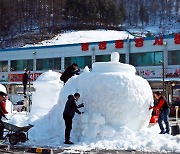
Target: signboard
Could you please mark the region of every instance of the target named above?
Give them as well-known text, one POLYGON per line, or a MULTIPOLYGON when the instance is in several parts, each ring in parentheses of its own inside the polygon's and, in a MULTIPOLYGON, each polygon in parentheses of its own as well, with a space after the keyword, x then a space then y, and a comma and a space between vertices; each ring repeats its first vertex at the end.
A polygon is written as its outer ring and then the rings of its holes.
POLYGON ((6 72, 0 72, 0 82, 8 82, 8 73, 6 72))
MULTIPOLYGON (((8 74, 8 72, 0 72, 0 82, 22 82, 23 78, 23 74, 25 73, 23 73, 19 74, 21 73, 15 74, 8 74)), ((30 77, 32 81, 36 80, 42 73, 33 73, 35 74, 30 74, 30 77)))
MULTIPOLYGON (((144 38, 142 37, 136 37, 134 40, 135 43, 135 47, 143 47, 144 45, 144 38)), ((163 44, 163 36, 158 36, 160 37, 155 37, 154 40, 153 45, 156 46, 162 46, 163 44)), ((115 45, 114 45, 116 49, 120 49, 124 47, 123 44, 124 43, 123 40, 116 40, 115 43, 115 45)), ((98 47, 99 45, 99 50, 104 50, 108 47, 105 46, 107 46, 107 42, 105 41, 103 42, 99 42, 98 47)), ((180 34, 178 33, 174 35, 174 44, 180 44, 180 34)), ((89 43, 82 43, 81 46, 81 50, 84 51, 88 51, 89 49, 89 43)))
MULTIPOLYGON (((137 67, 136 71, 137 69, 137 75, 142 76, 144 78, 161 78, 163 73, 163 70, 161 69, 138 69, 137 67)), ((175 68, 173 69, 166 69, 165 76, 166 74, 166 78, 180 77, 180 68, 175 68)))

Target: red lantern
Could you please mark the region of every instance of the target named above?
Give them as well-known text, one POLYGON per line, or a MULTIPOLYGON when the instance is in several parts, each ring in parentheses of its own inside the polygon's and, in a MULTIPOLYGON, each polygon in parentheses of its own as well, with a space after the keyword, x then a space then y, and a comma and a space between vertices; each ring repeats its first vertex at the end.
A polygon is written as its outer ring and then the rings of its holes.
POLYGON ((115 48, 123 48, 123 40, 116 40, 115 43, 115 48))
POLYGON ((144 39, 142 38, 136 38, 135 41, 135 46, 138 47, 142 47, 143 45, 144 39))
POLYGON ((106 48, 106 42, 104 41, 105 42, 100 42, 98 46, 99 46, 99 50, 105 50, 106 48))
POLYGON ((180 34, 175 34, 174 37, 174 43, 176 44, 180 44, 180 34))
POLYGON ((82 51, 86 51, 89 50, 89 44, 87 43, 82 43, 81 47, 82 51))
POLYGON ((160 41, 157 36, 155 39, 155 41, 153 45, 163 45, 163 38, 164 37, 160 36, 160 41))

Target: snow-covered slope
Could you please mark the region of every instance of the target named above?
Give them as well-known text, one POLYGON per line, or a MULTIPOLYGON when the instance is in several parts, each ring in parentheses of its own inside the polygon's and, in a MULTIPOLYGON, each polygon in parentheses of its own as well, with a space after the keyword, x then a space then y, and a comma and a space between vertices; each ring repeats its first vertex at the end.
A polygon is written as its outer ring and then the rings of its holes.
MULTIPOLYGON (((50 40, 46 40, 38 44, 33 45, 34 46, 45 46, 52 45, 69 44, 81 43, 90 42, 106 41, 115 40, 123 40, 128 38, 134 38, 132 35, 125 31, 106 30, 90 30, 88 31, 69 31, 58 35, 50 40)), ((33 46, 31 45, 27 45, 23 47, 28 47, 33 46)))

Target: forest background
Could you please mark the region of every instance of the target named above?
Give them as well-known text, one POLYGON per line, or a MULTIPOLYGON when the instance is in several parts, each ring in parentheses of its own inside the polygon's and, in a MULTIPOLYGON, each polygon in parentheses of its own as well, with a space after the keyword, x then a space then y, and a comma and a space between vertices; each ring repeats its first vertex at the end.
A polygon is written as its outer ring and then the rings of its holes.
MULTIPOLYGON (((148 26, 155 26, 161 28, 161 31, 158 33, 164 34, 171 28, 176 24, 176 25, 180 24, 180 0, 110 0, 0 0, 0 48, 10 48, 16 46, 23 46, 26 44, 35 44, 46 39, 50 39, 59 33, 63 31, 72 30, 84 30, 103 29, 126 30, 129 28, 139 28, 144 29, 148 26)), ((153 33, 150 32, 145 35, 149 36, 153 36, 153 33)))

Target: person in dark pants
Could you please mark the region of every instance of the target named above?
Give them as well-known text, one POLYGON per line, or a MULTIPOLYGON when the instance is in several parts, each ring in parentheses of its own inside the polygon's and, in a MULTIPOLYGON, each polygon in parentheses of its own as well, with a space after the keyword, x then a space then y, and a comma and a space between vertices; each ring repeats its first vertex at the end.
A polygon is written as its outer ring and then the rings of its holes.
POLYGON ((23 76, 23 94, 26 95, 26 90, 27 84, 30 79, 29 75, 30 71, 26 69, 25 68, 25 72, 23 76))
POLYGON ((160 134, 169 134, 170 129, 169 124, 169 120, 168 122, 170 112, 170 108, 169 105, 166 100, 161 94, 160 92, 154 92, 154 96, 158 101, 158 105, 153 107, 150 106, 149 110, 150 109, 159 109, 160 111, 159 117, 158 119, 158 123, 161 131, 160 134), (166 130, 164 129, 162 121, 164 121, 164 122, 166 126, 166 130))
POLYGON ((63 73, 60 78, 62 82, 63 80, 64 84, 68 81, 68 79, 72 77, 72 76, 76 74, 77 75, 79 75, 80 69, 77 69, 78 66, 77 63, 74 63, 66 69, 63 73))
POLYGON ((79 114, 83 114, 83 112, 81 112, 77 109, 85 106, 84 105, 83 103, 79 105, 76 104, 76 100, 77 102, 80 96, 80 94, 79 93, 75 93, 73 97, 73 95, 69 95, 65 107, 63 114, 63 118, 65 122, 65 140, 64 144, 72 144, 74 143, 70 141, 70 134, 72 127, 72 120, 75 114, 75 112, 79 114))
POLYGON ((3 134, 4 126, 1 119, 2 119, 2 117, 6 118, 7 119, 5 115, 7 113, 8 113, 5 108, 4 103, 5 101, 6 103, 7 97, 7 92, 5 87, 1 84, 0 85, 0 139, 4 139, 3 134))

